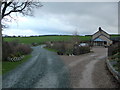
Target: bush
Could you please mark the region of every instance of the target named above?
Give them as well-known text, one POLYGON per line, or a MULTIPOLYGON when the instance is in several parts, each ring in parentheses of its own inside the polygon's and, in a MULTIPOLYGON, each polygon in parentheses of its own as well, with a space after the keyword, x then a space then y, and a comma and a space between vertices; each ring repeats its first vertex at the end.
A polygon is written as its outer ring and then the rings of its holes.
POLYGON ((36 46, 40 44, 37 43, 32 43, 32 46, 36 46))
POLYGON ((2 51, 2 58, 3 56, 2 60, 6 61, 8 57, 12 57, 10 58, 16 57, 20 57, 21 55, 25 55, 29 54, 32 50, 29 45, 21 44, 18 43, 18 41, 8 42, 4 42, 3 40, 2 46, 3 44, 2 51))
POLYGON ((83 47, 85 46, 81 47, 83 46, 75 48, 74 47, 73 53, 74 55, 78 55, 88 53, 90 52, 90 47, 89 46, 83 47))
POLYGON ((16 56, 14 54, 10 54, 9 56, 10 58, 14 58, 16 56))
POLYGON ((116 60, 117 62, 115 66, 116 66, 118 71, 120 71, 120 42, 119 42, 115 44, 114 44, 108 48, 108 56, 110 56, 112 60, 116 60))
POLYGON ((65 54, 70 55, 74 54, 73 53, 73 49, 67 49, 65 53, 65 54))
POLYGON ((10 45, 11 44, 7 42, 3 42, 2 45, 2 58, 3 60, 7 60, 7 58, 13 51, 10 45))
POLYGON ((118 52, 120 52, 120 42, 115 44, 114 44, 110 46, 109 45, 108 52, 108 56, 111 56, 117 53, 118 52))
POLYGON ((20 52, 16 52, 15 55, 16 57, 20 57, 22 54, 20 52))
POLYGON ((79 45, 72 42, 66 42, 63 41, 59 42, 54 42, 45 44, 47 45, 47 49, 48 48, 54 49, 58 51, 57 54, 60 55, 73 55, 71 54, 75 55, 78 55, 88 53, 90 52, 90 47, 88 46, 83 46, 79 47, 79 45))
POLYGON ((16 47, 16 51, 22 54, 22 55, 26 55, 30 53, 32 50, 30 47, 30 46, 24 44, 20 44, 16 47))

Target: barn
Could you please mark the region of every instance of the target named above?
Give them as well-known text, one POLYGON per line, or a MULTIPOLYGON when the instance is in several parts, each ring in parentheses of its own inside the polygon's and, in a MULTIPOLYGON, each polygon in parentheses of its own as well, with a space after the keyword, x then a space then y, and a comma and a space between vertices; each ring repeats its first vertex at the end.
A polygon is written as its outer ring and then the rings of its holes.
POLYGON ((109 46, 114 42, 110 39, 110 35, 108 33, 101 29, 101 27, 99 27, 99 30, 95 33, 92 35, 92 39, 91 42, 92 40, 92 45, 95 46, 109 46))

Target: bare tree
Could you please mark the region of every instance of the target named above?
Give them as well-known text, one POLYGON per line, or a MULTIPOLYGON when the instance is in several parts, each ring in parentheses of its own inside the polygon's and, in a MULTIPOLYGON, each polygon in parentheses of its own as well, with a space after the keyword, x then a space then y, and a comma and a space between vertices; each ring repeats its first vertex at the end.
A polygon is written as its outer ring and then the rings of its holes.
POLYGON ((73 36, 72 41, 77 44, 80 42, 79 33, 76 29, 73 33, 73 36))
MULTIPOLYGON (((0 61, 3 61, 2 60, 2 28, 1 21, 2 17, 0 12, 0 61)), ((0 62, 0 68, 3 68, 1 67, 2 65, 1 64, 3 63, 0 62)), ((0 0, 0 7, 2 4, 2 2, 0 0)), ((1 10, 1 7, 0 8, 1 10)), ((1 80, 0 79, 0 81, 1 81, 1 80)), ((1 88, 0 87, 0 89, 1 89, 1 88)))
POLYGON ((24 0, 24 2, 22 2, 14 0, 0 0, 0 11, 1 9, 0 16, 0 61, 2 61, 2 43, 1 45, 2 41, 2 29, 1 20, 4 20, 6 16, 10 16, 12 18, 11 14, 14 13, 18 14, 19 13, 23 14, 21 15, 26 15, 33 16, 33 14, 34 8, 38 8, 43 6, 42 5, 39 1, 39 0, 35 2, 33 1, 35 0, 24 0))
POLYGON ((79 34, 80 33, 76 30, 73 32, 73 36, 78 36, 79 34))
POLYGON ((38 8, 43 6, 42 5, 40 2, 33 2, 33 0, 24 0, 24 2, 16 2, 16 0, 2 0, 1 12, 2 18, 2 19, 6 16, 10 16, 12 12, 13 13, 20 13, 24 15, 28 15, 32 16, 33 14, 34 8, 38 8))

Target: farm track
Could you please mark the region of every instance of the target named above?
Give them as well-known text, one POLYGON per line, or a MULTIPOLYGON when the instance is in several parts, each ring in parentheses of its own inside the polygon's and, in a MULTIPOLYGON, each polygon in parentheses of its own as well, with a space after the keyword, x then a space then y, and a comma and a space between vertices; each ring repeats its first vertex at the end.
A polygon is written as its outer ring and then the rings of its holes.
POLYGON ((45 87, 49 88, 53 88, 62 87, 60 88, 66 87, 70 87, 68 85, 69 80, 66 79, 68 79, 68 75, 69 75, 67 70, 66 68, 65 72, 61 72, 63 71, 64 64, 56 54, 48 51, 44 49, 39 46, 33 48, 34 50, 32 53, 32 58, 15 69, 7 73, 1 78, 3 79, 2 84, 3 82, 2 87, 5 88, 45 88, 45 87))
POLYGON ((120 83, 119 85, 118 83, 107 69, 105 62, 105 61, 107 54, 107 48, 99 47, 95 47, 91 49, 95 52, 93 53, 91 53, 78 56, 61 56, 62 59, 68 68, 70 73, 70 83, 71 81, 70 86, 73 88, 116 88, 120 87, 120 83))
POLYGON ((2 87, 5 88, 69 88, 67 87, 72 88, 115 88, 119 86, 115 80, 110 74, 106 68, 104 60, 107 55, 107 49, 102 47, 99 47, 93 48, 94 53, 91 53, 78 56, 58 56, 56 53, 48 51, 42 48, 42 46, 36 46, 38 47, 33 47, 32 58, 26 62, 19 66, 15 69, 5 74, 2 79, 3 79, 2 83, 3 83, 2 87))

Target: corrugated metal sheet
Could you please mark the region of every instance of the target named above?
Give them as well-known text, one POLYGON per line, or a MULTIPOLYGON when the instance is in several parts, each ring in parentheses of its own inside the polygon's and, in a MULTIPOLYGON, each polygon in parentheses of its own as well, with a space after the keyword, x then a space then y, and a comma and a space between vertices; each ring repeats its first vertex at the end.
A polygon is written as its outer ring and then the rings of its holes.
POLYGON ((93 41, 106 41, 99 38, 97 38, 93 41))

